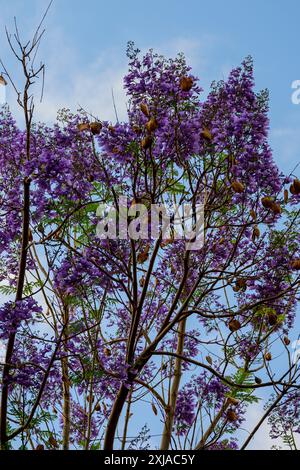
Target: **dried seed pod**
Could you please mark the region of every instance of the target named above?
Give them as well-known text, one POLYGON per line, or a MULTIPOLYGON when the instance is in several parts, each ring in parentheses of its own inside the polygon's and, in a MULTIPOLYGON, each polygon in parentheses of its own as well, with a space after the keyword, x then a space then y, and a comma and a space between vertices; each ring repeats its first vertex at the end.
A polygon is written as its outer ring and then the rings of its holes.
POLYGON ((258 227, 259 226, 255 226, 253 230, 252 237, 253 242, 257 241, 255 240, 258 239, 260 236, 260 231, 258 227))
POLYGON ((285 204, 287 204, 289 200, 289 193, 287 189, 285 189, 284 192, 284 200, 285 204))
POLYGON ((229 422, 233 422, 237 421, 238 417, 235 411, 231 409, 230 408, 227 412, 227 418, 229 422))
POLYGON ((50 436, 48 442, 49 445, 53 448, 57 449, 59 446, 57 440, 52 436, 50 436))
POLYGON ((300 259, 296 259, 291 262, 291 266, 293 270, 300 270, 300 259))
POLYGON ((279 203, 275 203, 275 201, 272 205, 271 210, 272 210, 274 214, 279 215, 277 214, 281 214, 282 210, 281 211, 281 207, 279 203))
POLYGON ((234 192, 239 193, 243 193, 245 191, 245 187, 242 183, 238 181, 233 181, 235 182, 232 182, 231 186, 234 191, 234 192))
POLYGON ((0 76, 0 84, 6 86, 7 86, 7 82, 1 74, 0 76))
POLYGON ((272 360, 272 356, 270 352, 267 352, 264 357, 265 357, 266 362, 267 361, 271 361, 272 360))
POLYGON ((262 380, 258 377, 255 377, 255 383, 258 385, 262 384, 262 380))
POLYGON ((268 209, 272 209, 274 203, 274 199, 270 197, 263 197, 261 200, 261 202, 264 208, 268 209))
POLYGON ((208 364, 212 365, 213 363, 212 358, 210 356, 206 356, 206 360, 208 363, 208 364))
POLYGON ((253 220, 256 221, 257 220, 257 216, 255 211, 252 209, 250 210, 250 214, 253 220))
POLYGON ((102 411, 101 410, 100 404, 98 403, 95 407, 95 411, 98 412, 102 411))
POLYGON ((278 320, 278 318, 276 314, 269 314, 268 317, 268 322, 270 326, 275 326, 277 324, 278 320))
POLYGON ((142 149, 146 150, 147 149, 151 147, 153 140, 151 136, 147 136, 142 140, 141 145, 142 149))
POLYGON ((144 287, 145 283, 145 276, 143 276, 140 280, 139 285, 141 286, 139 287, 144 287))
POLYGON ((290 187, 290 190, 291 194, 295 195, 296 193, 296 191, 293 183, 290 187))
POLYGON ((229 322, 228 326, 231 332, 235 332, 239 330, 241 327, 241 325, 239 321, 234 319, 233 319, 229 322))
POLYGON ((110 357, 111 355, 112 354, 110 349, 106 347, 105 347, 103 351, 106 357, 110 357))
POLYGON ((296 179, 295 179, 293 183, 294 188, 296 196, 297 195, 299 195, 300 193, 300 180, 296 179))
POLYGON ((212 135, 210 131, 208 130, 210 129, 204 128, 201 133, 201 134, 205 140, 210 141, 212 141, 212 135))
POLYGON ((180 79, 180 87, 182 91, 186 92, 190 91, 193 85, 193 79, 191 77, 187 77, 185 76, 180 79))
POLYGON ((242 278, 238 278, 236 281, 236 288, 240 290, 246 290, 247 286, 247 284, 246 280, 242 278))
POLYGON ((37 446, 35 450, 38 451, 43 451, 44 449, 44 445, 40 444, 38 445, 37 446))
POLYGON ((237 398, 232 397, 228 397, 228 403, 232 405, 237 406, 239 404, 239 400, 235 399, 237 398))
POLYGON ((286 346, 289 346, 291 342, 290 340, 286 335, 283 340, 286 346))
POLYGON ((99 135, 101 131, 102 127, 103 127, 101 122, 94 122, 90 124, 90 129, 93 135, 99 135))
POLYGON ((148 132, 154 132, 158 127, 158 123, 156 119, 155 118, 151 118, 146 124, 146 128, 148 132))
POLYGON ((153 412, 155 415, 156 417, 158 414, 158 412, 156 407, 152 402, 152 406, 151 404, 153 412))
POLYGON ((150 115, 149 109, 147 104, 143 102, 142 104, 141 102, 140 108, 143 114, 147 117, 151 116, 150 115))
POLYGON ((80 132, 81 132, 85 131, 90 130, 90 124, 88 123, 81 123, 80 125, 79 123, 77 127, 80 132))
POLYGON ((137 261, 139 264, 143 264, 144 263, 148 260, 149 256, 150 245, 148 243, 145 248, 137 257, 137 261))

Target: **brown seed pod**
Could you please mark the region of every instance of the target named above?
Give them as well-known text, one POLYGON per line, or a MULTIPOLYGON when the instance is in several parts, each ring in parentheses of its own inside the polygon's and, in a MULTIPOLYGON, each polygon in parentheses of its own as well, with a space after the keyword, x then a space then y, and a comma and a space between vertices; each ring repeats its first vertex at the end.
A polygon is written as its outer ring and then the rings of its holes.
POLYGON ((137 257, 137 261, 139 264, 143 264, 144 263, 148 260, 149 256, 150 245, 148 243, 145 248, 137 257))
POLYGON ((262 380, 258 377, 255 377, 255 383, 258 385, 262 384, 262 380))
POLYGON ((94 122, 90 124, 90 129, 93 135, 99 135, 102 128, 103 127, 101 122, 94 122))
POLYGON ((110 357, 111 355, 111 350, 109 348, 105 347, 104 350, 103 350, 106 357, 110 357))
POLYGON ((231 409, 230 408, 227 412, 227 418, 229 422, 233 422, 237 421, 238 417, 235 411, 231 409))
POLYGON ((190 77, 182 77, 180 80, 180 87, 182 91, 186 92, 190 91, 193 85, 193 79, 190 77))
POLYGON ((132 128, 134 132, 138 135, 140 135, 142 132, 142 128, 136 125, 135 124, 132 128))
POLYGON ((296 193, 296 191, 293 183, 290 187, 290 190, 291 194, 295 195, 296 193))
POLYGON ((158 412, 156 407, 152 402, 152 406, 151 404, 153 412, 155 415, 156 417, 158 414, 158 412))
POLYGON ((50 436, 48 442, 51 447, 57 449, 59 446, 57 440, 52 436, 50 436))
POLYGON ((150 116, 150 114, 148 106, 146 103, 141 103, 140 108, 143 114, 148 117, 150 116))
POLYGON ((212 365, 213 363, 212 358, 210 356, 206 356, 206 360, 208 363, 208 364, 212 365))
POLYGON ((242 278, 238 278, 236 281, 236 288, 240 290, 246 290, 247 286, 247 284, 246 280, 242 278))
POLYGON ((239 330, 241 327, 241 325, 239 321, 234 319, 229 322, 228 326, 231 332, 235 332, 239 330))
POLYGON ((100 403, 99 405, 98 403, 95 407, 95 411, 97 412, 101 411, 100 403))
POLYGON ((90 130, 90 124, 88 123, 81 123, 80 125, 79 123, 77 127, 80 132, 87 131, 85 130, 90 130))
POLYGON ((1 74, 0 76, 0 84, 6 86, 7 86, 7 82, 1 74))
POLYGON ((288 337, 284 337, 284 339, 283 340, 286 346, 289 346, 291 342, 289 338, 288 337))
POLYGON ((277 215, 281 213, 282 212, 281 207, 279 203, 275 203, 275 201, 272 205, 271 209, 273 212, 273 213, 277 215))
POLYGON ((209 129, 205 128, 204 128, 201 133, 202 137, 206 140, 208 141, 212 141, 212 135, 209 129))
POLYGON ((267 352, 265 355, 265 360, 267 361, 271 361, 272 360, 272 356, 270 352, 267 352))
POLYGON ((242 183, 238 181, 233 181, 235 182, 232 182, 231 186, 234 191, 234 192, 239 193, 243 193, 245 191, 245 187, 242 183))
POLYGON ((278 319, 276 314, 269 314, 268 317, 268 322, 270 326, 275 326, 277 323, 278 319))
POLYGON ((154 132, 158 127, 158 123, 156 119, 155 118, 151 118, 146 124, 146 128, 148 132, 154 132))
POLYGON ((295 194, 298 195, 300 194, 300 180, 296 179, 295 179, 293 183, 294 188, 295 190, 295 194))
POLYGON ((258 239, 260 236, 260 231, 258 227, 259 226, 255 226, 253 230, 252 237, 253 242, 257 241, 255 240, 258 239))
POLYGON ((140 280, 139 285, 141 286, 139 287, 144 287, 145 283, 145 277, 143 276, 140 280))
POLYGON ((237 398, 232 397, 228 397, 228 400, 227 400, 229 404, 236 406, 239 404, 239 400, 235 399, 237 398))
POLYGON ((261 202, 264 208, 268 209, 272 209, 274 203, 274 199, 270 197, 263 197, 261 200, 261 202))
POLYGON ((38 445, 37 446, 35 450, 38 451, 43 451, 44 449, 44 445, 40 444, 38 445))
POLYGON ((253 220, 256 221, 257 220, 257 216, 255 211, 252 209, 250 210, 250 214, 253 220))
POLYGON ((300 259, 296 259, 291 262, 291 266, 293 270, 300 270, 300 259))
POLYGON ((284 200, 285 204, 287 204, 289 200, 289 193, 287 189, 285 189, 284 192, 284 200))
POLYGON ((141 145, 142 149, 146 150, 147 149, 151 147, 153 140, 151 136, 147 136, 142 140, 141 145))

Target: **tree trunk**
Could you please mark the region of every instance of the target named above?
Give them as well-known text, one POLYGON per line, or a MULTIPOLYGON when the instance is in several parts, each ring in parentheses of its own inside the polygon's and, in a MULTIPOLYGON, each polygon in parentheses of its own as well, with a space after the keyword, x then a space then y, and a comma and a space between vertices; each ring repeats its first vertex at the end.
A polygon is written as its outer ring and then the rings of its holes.
MULTIPOLYGON (((168 450, 171 442, 172 431, 173 427, 176 407, 178 394, 182 373, 182 359, 176 357, 175 364, 174 377, 172 383, 168 406, 168 412, 165 419, 163 434, 161 442, 161 450, 168 450)), ((177 351, 175 352, 179 355, 183 355, 185 333, 186 327, 186 319, 180 322, 178 326, 179 329, 178 334, 177 351)))

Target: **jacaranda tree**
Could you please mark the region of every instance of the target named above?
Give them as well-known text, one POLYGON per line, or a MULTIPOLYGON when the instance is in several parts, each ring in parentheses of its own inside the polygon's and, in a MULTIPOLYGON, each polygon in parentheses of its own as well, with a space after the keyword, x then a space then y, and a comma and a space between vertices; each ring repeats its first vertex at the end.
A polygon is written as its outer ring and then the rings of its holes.
POLYGON ((300 285, 299 226, 300 182, 295 174, 285 175, 276 167, 268 141, 268 92, 255 92, 252 61, 249 57, 222 82, 213 84, 206 99, 183 54, 169 60, 150 51, 143 56, 130 43, 128 49, 129 71, 124 80, 128 101, 128 118, 126 122, 107 122, 104 115, 96 118, 81 110, 74 114, 65 109, 59 111, 57 122, 50 126, 34 121, 34 103, 29 89, 44 67, 34 68, 34 52, 41 38, 39 34, 23 48, 17 36, 25 81, 24 89, 17 96, 25 118, 25 128, 19 127, 7 106, 2 107, 0 118, 0 227, 1 277, 0 338, 4 353, 2 361, 0 438, 3 449, 142 449, 159 446, 158 435, 161 440, 161 449, 185 449, 210 450, 246 448, 260 426, 268 420, 272 437, 281 437, 293 449, 294 434, 300 431, 299 413, 295 414, 300 399, 299 384, 300 370, 291 355, 290 339, 295 320, 300 285), (154 204, 167 206, 204 204, 203 245, 192 251, 173 226, 166 239, 160 223, 158 236, 126 237, 99 237, 97 230, 101 215, 97 207, 109 207, 114 213, 117 224, 126 211, 128 225, 141 223, 139 207, 145 206, 149 229, 151 208, 154 204), (241 431, 258 403, 265 403, 265 410, 249 437, 241 431), (120 198, 126 198, 128 205, 120 207, 120 198))

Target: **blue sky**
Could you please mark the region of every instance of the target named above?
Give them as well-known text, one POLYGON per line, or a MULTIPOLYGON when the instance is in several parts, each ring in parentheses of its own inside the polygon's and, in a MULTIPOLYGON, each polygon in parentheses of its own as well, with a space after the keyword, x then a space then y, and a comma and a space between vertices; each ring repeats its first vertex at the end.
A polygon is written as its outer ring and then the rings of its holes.
MULTIPOLYGON (((266 88, 270 89, 270 116, 271 120, 270 141, 274 151, 274 157, 281 169, 287 172, 293 169, 300 160, 300 105, 291 104, 292 82, 300 78, 299 37, 300 0, 215 0, 210 2, 201 0, 152 0, 145 2, 134 0, 121 1, 85 0, 55 0, 45 23, 47 30, 39 55, 47 65, 44 102, 37 108, 37 118, 52 122, 59 107, 69 107, 74 110, 80 105, 102 119, 114 119, 111 91, 113 87, 120 118, 126 118, 126 98, 122 90, 122 78, 126 71, 126 43, 132 39, 141 50, 152 48, 169 56, 184 51, 207 94, 211 81, 225 78, 231 68, 239 65, 245 56, 251 54, 254 58, 257 89, 266 88)), ((0 55, 14 77, 19 78, 16 65, 6 44, 4 26, 13 29, 13 16, 17 17, 19 25, 25 39, 30 39, 30 34, 38 23, 49 0, 0 0, 0 55)), ((263 428, 252 447, 260 448, 271 445, 263 428)), ((8 86, 7 94, 8 102, 18 116, 12 91, 8 86)), ((261 412, 258 408, 251 417, 254 424, 261 412)))
MULTIPOLYGON (((54 119, 58 107, 66 106, 75 109, 78 104, 104 119, 114 119, 110 88, 114 88, 119 114, 124 118, 126 113, 125 98, 122 92, 122 77, 126 71, 126 42, 133 39, 141 50, 151 47, 167 55, 173 56, 179 51, 184 51, 207 92, 211 80, 225 78, 231 68, 237 65, 250 53, 254 58, 257 88, 270 88, 271 141, 275 157, 281 167, 288 171, 299 161, 300 137, 300 107, 291 103, 291 83, 300 78, 300 63, 298 51, 300 2, 296 0, 254 0, 250 2, 242 0, 215 0, 211 2, 200 0, 152 0, 146 3, 134 0, 108 2, 101 0, 55 0, 46 22, 47 31, 41 51, 41 56, 47 65, 46 86, 44 103, 38 108, 38 117, 48 120, 54 119)), ((26 38, 37 23, 49 0, 14 0, 10 2, 0 0, 0 53, 14 75, 15 65, 5 43, 4 24, 12 30, 14 14, 18 19, 20 28, 26 38)), ((8 89, 8 99, 13 108, 13 97, 8 89)))

